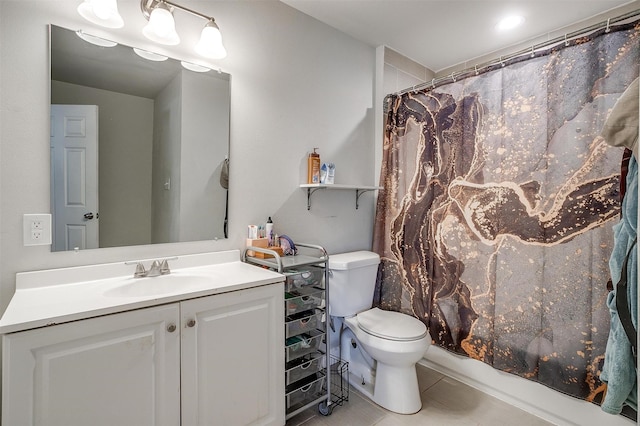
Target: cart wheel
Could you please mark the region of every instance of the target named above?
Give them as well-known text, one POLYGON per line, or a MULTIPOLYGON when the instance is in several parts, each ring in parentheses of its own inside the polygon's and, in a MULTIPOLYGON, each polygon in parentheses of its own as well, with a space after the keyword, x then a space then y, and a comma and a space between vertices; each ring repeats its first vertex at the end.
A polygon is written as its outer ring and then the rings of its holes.
POLYGON ((327 401, 323 401, 318 404, 318 410, 321 415, 326 416, 331 415, 333 407, 333 405, 327 405, 327 401))

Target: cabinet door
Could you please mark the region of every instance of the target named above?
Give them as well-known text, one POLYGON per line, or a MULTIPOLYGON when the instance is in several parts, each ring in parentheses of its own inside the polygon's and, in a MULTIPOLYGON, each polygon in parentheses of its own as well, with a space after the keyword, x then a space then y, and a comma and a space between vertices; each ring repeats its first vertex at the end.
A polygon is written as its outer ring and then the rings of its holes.
POLYGON ((282 283, 222 294, 181 303, 182 341, 182 425, 235 425, 283 425, 285 421, 284 404, 284 308, 282 283))
POLYGON ((95 318, 11 334, 3 336, 2 420, 4 425, 49 425, 53 426, 92 425, 142 426, 147 425, 178 425, 180 420, 179 327, 170 328, 179 321, 179 304, 174 304, 95 318))

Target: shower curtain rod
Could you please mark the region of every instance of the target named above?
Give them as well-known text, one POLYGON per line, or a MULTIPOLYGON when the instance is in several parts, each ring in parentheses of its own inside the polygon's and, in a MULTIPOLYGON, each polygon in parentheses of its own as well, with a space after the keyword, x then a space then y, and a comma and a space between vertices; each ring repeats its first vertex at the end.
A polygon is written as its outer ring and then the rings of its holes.
MULTIPOLYGON (((563 41, 567 46, 570 41, 581 36, 590 34, 603 28, 608 33, 613 25, 623 22, 640 15, 640 9, 639 9, 620 16, 603 21, 573 32, 555 38, 541 43, 532 45, 530 48, 520 50, 512 54, 500 56, 499 58, 489 61, 455 72, 455 71, 448 75, 436 78, 402 90, 392 95, 399 95, 430 87, 433 89, 447 82, 456 82, 457 79, 467 77, 471 75, 478 75, 482 72, 488 71, 491 67, 499 65, 504 66, 506 61, 526 55, 535 56, 537 50, 554 46, 563 41)), ((390 95, 385 96, 385 101, 390 95)))

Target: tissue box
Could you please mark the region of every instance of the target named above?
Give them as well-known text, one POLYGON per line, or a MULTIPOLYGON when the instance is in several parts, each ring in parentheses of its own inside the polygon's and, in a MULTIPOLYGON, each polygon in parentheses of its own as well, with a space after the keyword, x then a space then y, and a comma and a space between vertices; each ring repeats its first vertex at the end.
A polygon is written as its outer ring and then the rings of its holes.
MULTIPOLYGON (((255 239, 247 238, 246 241, 246 247, 251 247, 268 248, 268 239, 266 238, 261 238, 255 239)), ((248 256, 256 257, 256 253, 252 250, 248 250, 247 253, 248 256)))
MULTIPOLYGON (((284 256, 282 247, 276 246, 268 246, 270 247, 265 247, 276 252, 281 256, 284 256)), ((252 256, 258 258, 271 258, 274 257, 270 254, 268 254, 260 252, 254 252, 256 253, 252 256)))

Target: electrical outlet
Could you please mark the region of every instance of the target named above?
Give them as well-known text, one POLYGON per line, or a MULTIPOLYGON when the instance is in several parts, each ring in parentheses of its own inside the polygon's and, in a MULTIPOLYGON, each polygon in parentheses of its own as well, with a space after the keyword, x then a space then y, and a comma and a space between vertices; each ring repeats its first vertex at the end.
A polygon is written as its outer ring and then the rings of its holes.
POLYGON ((51 214, 23 214, 23 242, 25 246, 42 245, 50 245, 52 240, 51 233, 51 214))

